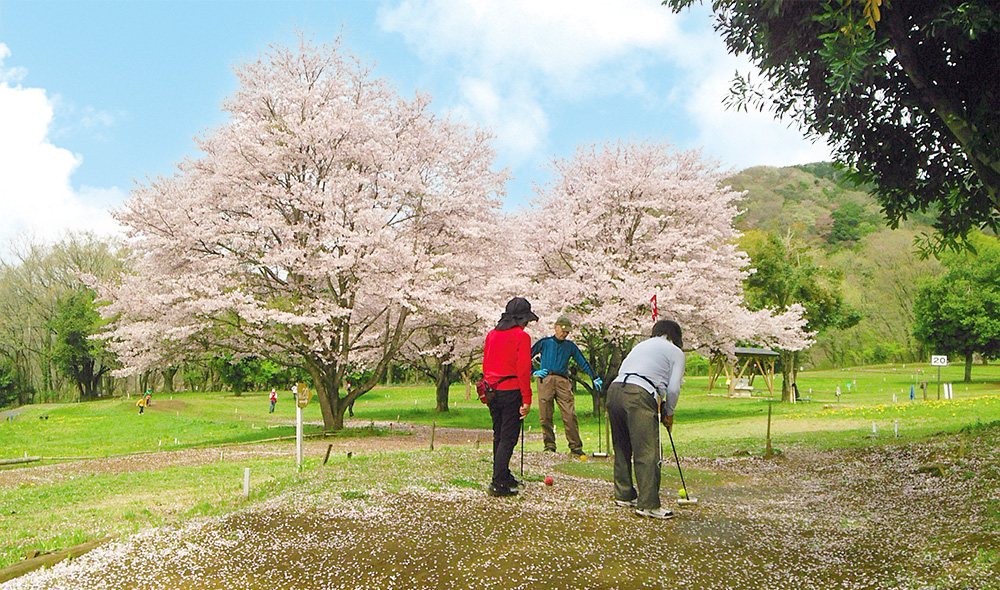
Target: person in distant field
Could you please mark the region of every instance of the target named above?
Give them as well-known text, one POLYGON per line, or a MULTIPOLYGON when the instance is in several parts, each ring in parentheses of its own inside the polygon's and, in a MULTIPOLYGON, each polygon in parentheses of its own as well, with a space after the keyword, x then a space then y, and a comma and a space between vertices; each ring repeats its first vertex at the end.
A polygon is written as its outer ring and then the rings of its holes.
POLYGON ((151 389, 147 389, 145 393, 146 402, 146 406, 148 407, 152 405, 151 400, 152 396, 152 392, 151 389))
POLYGON ((273 413, 275 409, 277 398, 276 389, 272 388, 271 392, 269 397, 270 405, 269 413, 273 413))
POLYGON ((661 477, 659 423, 663 424, 670 432, 672 428, 674 411, 679 398, 685 363, 680 325, 670 320, 660 320, 653 325, 650 338, 636 345, 623 361, 617 376, 610 386, 608 392, 607 408, 614 449, 614 503, 620 506, 634 507, 637 515, 660 519, 670 519, 674 513, 661 507, 659 493, 661 477), (635 474, 635 485, 633 485, 633 465, 635 474))
POLYGON ((497 390, 489 406, 493 427, 493 464, 492 479, 488 491, 489 495, 498 497, 515 495, 523 483, 515 479, 508 466, 524 419, 529 414, 532 399, 531 382, 531 339, 524 329, 529 322, 538 320, 527 300, 517 296, 508 302, 505 310, 495 328, 488 333, 485 340, 483 355, 483 375, 488 384, 497 390))
POLYGON ((578 456, 585 455, 579 431, 571 380, 569 376, 568 365, 571 357, 578 366, 591 377, 595 390, 600 391, 603 385, 602 381, 594 372, 576 344, 567 338, 573 326, 571 320, 565 316, 560 316, 555 323, 553 336, 548 336, 537 341, 531 348, 532 359, 539 357, 539 369, 534 372, 534 376, 538 377, 539 417, 543 435, 544 451, 556 452, 556 440, 553 421, 554 405, 558 403, 568 445, 571 453, 578 456))
POLYGON ((140 396, 135 405, 139 408, 138 414, 142 416, 147 405, 147 396, 140 396))

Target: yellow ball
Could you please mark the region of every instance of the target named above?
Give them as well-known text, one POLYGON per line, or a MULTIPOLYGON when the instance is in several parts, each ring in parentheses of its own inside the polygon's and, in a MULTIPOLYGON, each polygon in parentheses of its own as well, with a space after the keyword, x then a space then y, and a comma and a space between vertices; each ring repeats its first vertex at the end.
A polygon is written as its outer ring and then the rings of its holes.
POLYGON ((587 459, 587 455, 581 455, 580 457, 580 461, 586 461, 587 459))
POLYGON ((681 487, 678 491, 678 493, 679 497, 683 499, 687 499, 687 493, 685 489, 681 487))

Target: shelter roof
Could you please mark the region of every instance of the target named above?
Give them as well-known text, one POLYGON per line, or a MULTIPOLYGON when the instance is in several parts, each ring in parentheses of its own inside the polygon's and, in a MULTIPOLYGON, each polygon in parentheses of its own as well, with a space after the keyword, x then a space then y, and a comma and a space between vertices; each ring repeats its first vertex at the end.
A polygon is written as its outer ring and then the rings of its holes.
POLYGON ((779 353, 766 348, 736 347, 735 350, 736 357, 747 356, 780 356, 779 353))

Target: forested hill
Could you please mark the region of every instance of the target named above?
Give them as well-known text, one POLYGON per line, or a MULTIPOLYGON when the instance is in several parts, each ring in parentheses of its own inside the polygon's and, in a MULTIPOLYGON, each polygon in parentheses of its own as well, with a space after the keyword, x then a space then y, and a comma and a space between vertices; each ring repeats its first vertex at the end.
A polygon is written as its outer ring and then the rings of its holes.
POLYGON ((825 244, 833 246, 852 245, 865 235, 883 229, 885 225, 875 200, 865 192, 836 183, 831 177, 833 172, 832 166, 827 165, 829 174, 821 176, 808 170, 796 167, 779 168, 762 166, 745 169, 728 180, 734 188, 748 192, 741 206, 743 212, 736 222, 741 230, 764 230, 784 235, 789 231, 807 243, 814 245, 825 244))
MULTIPOLYGON (((865 189, 854 184, 830 163, 822 162, 799 166, 778 168, 766 166, 748 168, 727 179, 733 188, 748 192, 740 206, 744 213, 737 218, 738 229, 770 231, 784 235, 789 231, 809 245, 825 245, 828 250, 855 246, 862 237, 871 233, 885 230, 887 226, 878 204, 865 189)), ((903 226, 912 229, 930 227, 934 215, 917 213, 903 226)))
POLYGON ((739 229, 750 234, 761 232, 772 233, 793 244, 798 257, 807 256, 822 270, 849 308, 862 319, 849 329, 830 329, 821 333, 804 364, 815 366, 842 366, 894 361, 906 362, 925 357, 925 352, 913 337, 913 302, 920 283, 944 272, 937 260, 923 260, 915 253, 914 240, 919 234, 930 232, 931 215, 920 215, 910 219, 902 228, 893 231, 888 228, 877 203, 864 189, 853 184, 828 162, 796 167, 754 167, 742 171, 727 180, 733 188, 747 191, 737 223, 739 229))

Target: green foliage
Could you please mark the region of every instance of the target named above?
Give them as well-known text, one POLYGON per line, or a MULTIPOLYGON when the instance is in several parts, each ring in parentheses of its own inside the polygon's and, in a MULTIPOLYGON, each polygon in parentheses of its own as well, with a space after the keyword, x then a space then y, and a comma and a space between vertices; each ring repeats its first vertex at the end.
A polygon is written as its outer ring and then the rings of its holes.
POLYGON ((32 403, 36 390, 42 398, 68 398, 91 397, 96 394, 101 377, 114 360, 104 352, 102 343, 86 339, 101 326, 93 310, 93 292, 84 284, 83 277, 110 277, 121 270, 122 262, 113 244, 87 235, 79 235, 50 246, 27 244, 17 249, 15 262, 0 261, 0 357, 12 371, 19 404, 32 403))
MULTIPOLYGON (((884 3, 879 16, 876 2, 805 0, 794 2, 750 2, 719 0, 711 5, 718 18, 717 27, 733 54, 749 56, 764 75, 760 82, 737 75, 729 104, 739 109, 768 108, 797 122, 810 136, 826 138, 834 148, 836 157, 859 185, 871 184, 887 218, 894 227, 915 213, 938 209, 937 227, 941 242, 954 244, 975 227, 1000 228, 1000 93, 1000 11, 993 0, 958 0, 884 3)), ((665 0, 677 12, 694 0, 665 0)))
POLYGON ((772 233, 758 232, 747 232, 740 243, 751 257, 751 265, 756 271, 745 280, 745 291, 748 304, 754 309, 769 307, 784 310, 796 303, 801 304, 806 308, 807 329, 814 332, 820 332, 829 328, 845 328, 857 323, 859 317, 856 311, 845 305, 839 287, 840 276, 838 270, 825 268, 816 264, 812 254, 802 245, 789 236, 782 238, 772 233))
POLYGON ((735 224, 742 230, 760 230, 783 234, 790 231, 808 244, 833 249, 853 246, 858 239, 881 228, 882 223, 877 204, 871 196, 855 187, 829 163, 816 163, 808 166, 779 168, 769 167, 753 167, 742 171, 726 180, 735 189, 748 191, 742 204, 743 211, 735 224))
POLYGON ((94 306, 94 292, 87 288, 79 288, 65 294, 55 305, 55 314, 49 324, 55 338, 51 358, 56 367, 73 380, 82 399, 95 399, 100 389, 101 378, 112 369, 114 363, 112 354, 105 350, 104 342, 90 337, 99 332, 104 323, 94 306))
POLYGON ((944 255, 942 261, 948 270, 944 276, 929 282, 922 287, 916 300, 914 333, 918 339, 927 344, 938 354, 960 353, 966 357, 966 381, 970 380, 972 355, 977 352, 988 358, 1000 355, 1000 241, 990 236, 975 234, 970 237, 970 243, 976 250, 944 255))
MULTIPOLYGON (((851 327, 860 320, 860 314, 844 302, 839 283, 840 276, 838 271, 817 266, 811 253, 801 244, 795 242, 790 234, 783 238, 771 233, 752 231, 745 234, 740 243, 751 258, 751 267, 756 270, 744 282, 746 300, 751 309, 772 308, 784 311, 796 303, 804 307, 808 330, 818 334, 830 329, 851 327)), ((797 353, 781 350, 781 370, 784 376, 782 394, 782 399, 788 401, 791 397, 790 387, 799 363, 797 353)))
POLYGON ((833 224, 827 240, 832 243, 848 242, 852 243, 856 242, 865 235, 876 229, 877 218, 875 219, 866 213, 863 206, 854 202, 846 202, 832 213, 833 224))

